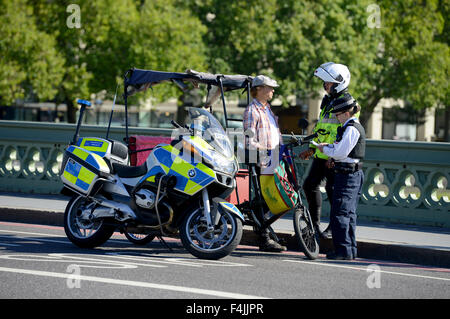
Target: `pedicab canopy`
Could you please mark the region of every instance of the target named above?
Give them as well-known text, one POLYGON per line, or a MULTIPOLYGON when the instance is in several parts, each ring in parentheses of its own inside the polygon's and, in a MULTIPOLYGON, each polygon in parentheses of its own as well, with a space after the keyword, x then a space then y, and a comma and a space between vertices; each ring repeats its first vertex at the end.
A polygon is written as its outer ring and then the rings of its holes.
POLYGON ((212 86, 222 87, 224 92, 239 89, 248 89, 252 81, 253 77, 245 75, 233 75, 215 74, 199 72, 189 69, 184 73, 147 70, 138 69, 134 68, 129 70, 125 75, 125 84, 127 96, 130 96, 138 92, 143 91, 152 86, 166 81, 170 81, 176 84, 183 90, 187 89, 185 82, 191 82, 196 86, 200 83, 212 86))
MULTIPOLYGON (((125 122, 126 132, 125 142, 129 144, 128 123, 128 116, 127 97, 133 95, 138 92, 144 91, 150 87, 163 82, 169 81, 174 83, 185 92, 188 88, 186 82, 192 82, 196 88, 201 83, 207 85, 208 95, 205 107, 210 107, 218 97, 220 95, 222 99, 226 128, 229 121, 242 121, 242 119, 236 120, 232 119, 228 119, 224 96, 224 92, 240 89, 245 89, 247 92, 247 100, 249 103, 249 93, 251 84, 253 77, 245 75, 231 75, 204 73, 189 69, 184 73, 147 70, 133 68, 127 71, 124 77, 125 122), (215 93, 210 96, 210 91, 211 87, 216 87, 215 93)), ((108 128, 107 137, 109 134, 110 123, 108 128)), ((112 118, 111 113, 110 124, 112 118)))

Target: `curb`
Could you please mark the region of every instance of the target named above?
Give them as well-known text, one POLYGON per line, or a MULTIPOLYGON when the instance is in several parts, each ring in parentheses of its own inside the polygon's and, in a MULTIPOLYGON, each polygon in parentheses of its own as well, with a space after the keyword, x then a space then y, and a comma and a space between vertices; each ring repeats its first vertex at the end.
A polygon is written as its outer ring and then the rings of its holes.
MULTIPOLYGON (((388 242, 365 240, 357 240, 358 253, 358 257, 372 259, 391 261, 424 265, 430 266, 450 268, 450 251, 416 246, 397 244, 388 242)), ((59 211, 42 210, 25 208, 8 208, 2 207, 0 210, 0 220, 10 222, 32 223, 56 226, 63 226, 63 212, 59 211)), ((283 241, 289 250, 299 251, 298 243, 294 232, 277 231, 276 233, 280 240, 283 241)), ((258 237, 250 227, 245 226, 241 242, 241 245, 257 246, 258 237)), ((321 239, 320 244, 320 253, 325 254, 333 249, 332 239, 321 239)))
MULTIPOLYGON (((415 246, 403 244, 397 244, 388 242, 365 240, 357 240, 358 257, 363 258, 398 262, 416 264, 439 267, 450 268, 450 251, 438 249, 415 246)), ((294 232, 283 232, 277 231, 276 233, 280 240, 283 240, 289 250, 299 251, 299 246, 294 232)), ((257 241, 257 236, 251 229, 244 229, 243 237, 240 243, 255 246, 257 241)), ((320 253, 325 254, 333 250, 333 244, 331 239, 320 239, 320 253)))
POLYGON ((40 224, 55 226, 63 226, 64 213, 60 211, 54 211, 34 209, 24 208, 8 208, 2 207, 0 210, 0 221, 40 224))

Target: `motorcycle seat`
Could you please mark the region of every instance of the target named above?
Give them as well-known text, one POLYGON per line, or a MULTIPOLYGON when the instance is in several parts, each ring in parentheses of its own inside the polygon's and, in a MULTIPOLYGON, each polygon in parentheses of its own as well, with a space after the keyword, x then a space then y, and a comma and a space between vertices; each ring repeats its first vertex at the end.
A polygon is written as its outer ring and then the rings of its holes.
POLYGON ((147 164, 144 162, 145 163, 139 166, 130 166, 117 163, 112 163, 113 172, 117 174, 119 177, 128 178, 132 178, 142 176, 146 174, 147 172, 147 164))
POLYGON ((124 144, 118 141, 114 140, 108 140, 112 143, 111 154, 116 156, 124 160, 127 159, 128 155, 128 147, 124 144))

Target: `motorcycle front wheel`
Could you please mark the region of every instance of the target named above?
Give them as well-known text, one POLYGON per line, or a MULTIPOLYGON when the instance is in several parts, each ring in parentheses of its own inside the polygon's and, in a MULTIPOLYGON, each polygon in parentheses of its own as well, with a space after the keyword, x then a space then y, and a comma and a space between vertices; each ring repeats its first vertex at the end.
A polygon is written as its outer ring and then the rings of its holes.
POLYGON ((74 196, 69 202, 66 208, 64 216, 64 229, 67 236, 70 241, 77 246, 83 248, 93 248, 101 245, 107 241, 112 235, 114 233, 115 227, 110 225, 105 225, 104 220, 90 220, 87 212, 88 212, 94 207, 95 203, 82 196, 74 196))
POLYGON ((305 207, 301 206, 295 210, 294 217, 294 228, 297 239, 302 250, 309 259, 313 260, 317 258, 319 254, 320 247, 311 221, 311 217, 308 210, 305 207))
POLYGON ((237 246, 241 241, 243 230, 242 221, 236 216, 227 211, 220 213, 219 221, 214 227, 214 229, 208 229, 206 219, 204 216, 202 208, 198 207, 187 214, 180 228, 180 237, 184 247, 193 255, 201 259, 205 259, 216 260, 224 257, 230 254, 237 246))

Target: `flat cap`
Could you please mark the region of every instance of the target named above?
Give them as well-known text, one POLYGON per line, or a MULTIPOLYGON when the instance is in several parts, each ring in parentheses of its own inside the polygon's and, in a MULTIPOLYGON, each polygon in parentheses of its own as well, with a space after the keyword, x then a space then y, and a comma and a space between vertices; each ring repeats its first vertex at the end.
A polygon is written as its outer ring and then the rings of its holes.
POLYGON ((255 77, 252 82, 252 87, 263 86, 263 85, 268 86, 275 88, 275 87, 279 87, 278 83, 274 80, 266 76, 262 75, 259 75, 255 77))

